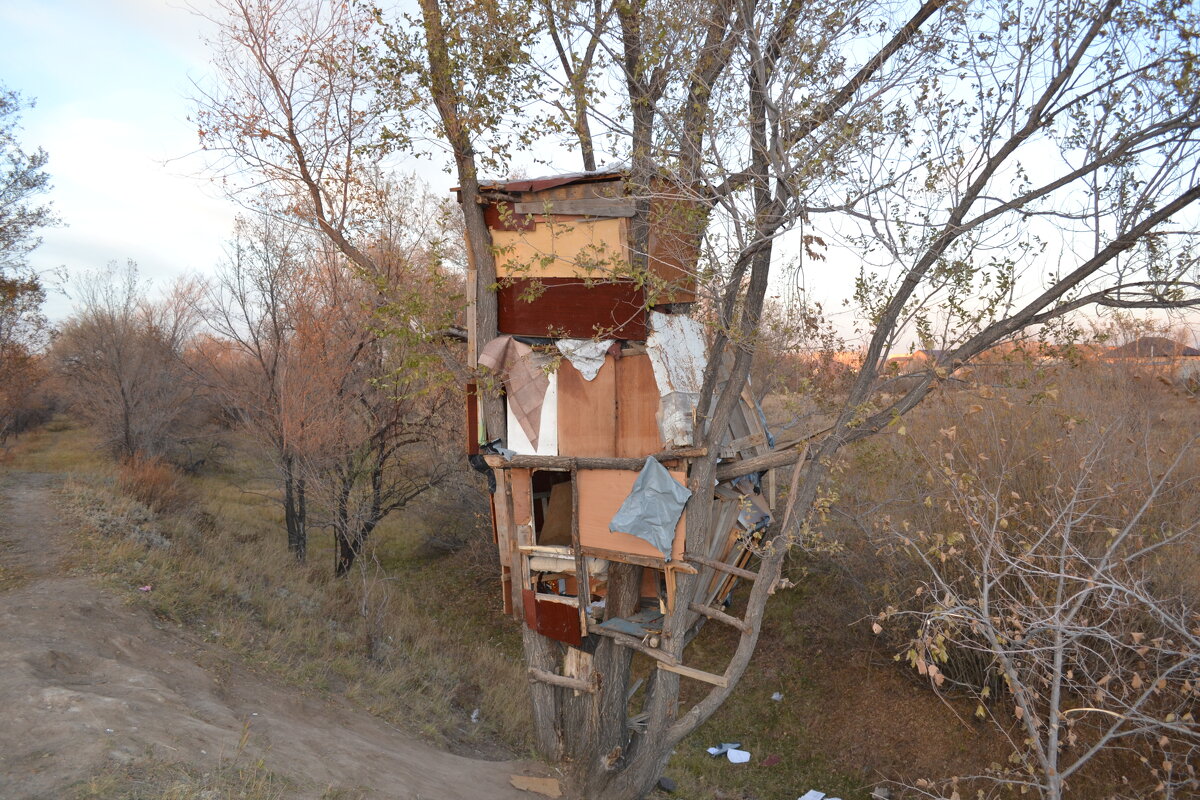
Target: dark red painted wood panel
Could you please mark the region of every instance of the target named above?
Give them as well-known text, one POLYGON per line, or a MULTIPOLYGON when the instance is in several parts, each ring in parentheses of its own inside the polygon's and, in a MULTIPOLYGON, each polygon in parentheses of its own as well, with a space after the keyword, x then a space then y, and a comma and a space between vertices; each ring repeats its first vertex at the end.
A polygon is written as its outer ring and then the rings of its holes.
POLYGON ((498 291, 499 331, 506 334, 545 337, 591 338, 598 332, 607 337, 638 341, 644 341, 647 335, 647 325, 644 290, 630 283, 588 283, 574 278, 542 278, 505 281, 498 291), (537 296, 531 302, 521 298, 532 294, 537 296), (530 287, 535 281, 540 286, 530 287))
POLYGON ((522 592, 526 625, 544 636, 578 647, 582 642, 581 622, 578 610, 572 606, 548 600, 538 599, 533 591, 527 589, 522 592))

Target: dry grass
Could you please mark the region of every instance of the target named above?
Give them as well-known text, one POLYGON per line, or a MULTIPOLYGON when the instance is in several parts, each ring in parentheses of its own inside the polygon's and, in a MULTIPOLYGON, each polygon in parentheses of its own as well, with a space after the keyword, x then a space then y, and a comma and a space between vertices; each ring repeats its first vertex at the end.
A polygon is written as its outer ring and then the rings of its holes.
MULTIPOLYGON (((206 772, 185 765, 149 759, 110 770, 91 778, 71 790, 64 800, 286 800, 294 795, 292 785, 284 779, 266 770, 260 762, 246 763, 234 762, 206 772)), ((330 800, 334 800, 335 795, 326 795, 330 800)))

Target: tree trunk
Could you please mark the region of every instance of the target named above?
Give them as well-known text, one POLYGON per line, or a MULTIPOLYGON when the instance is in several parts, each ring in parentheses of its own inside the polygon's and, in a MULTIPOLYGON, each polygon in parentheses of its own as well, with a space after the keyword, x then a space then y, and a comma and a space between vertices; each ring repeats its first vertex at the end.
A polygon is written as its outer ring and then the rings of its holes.
POLYGON ((306 558, 307 533, 306 528, 306 499, 304 479, 295 476, 293 456, 284 456, 283 463, 284 501, 285 523, 289 550, 299 562, 304 562, 306 558))
MULTIPOLYGON (((439 0, 420 0, 429 72, 431 95, 442 122, 444 135, 453 153, 459 186, 459 197, 464 219, 468 252, 477 274, 475 286, 476 347, 480 348, 498 334, 498 304, 496 295, 492 288, 496 282, 496 270, 491 237, 484 216, 471 131, 457 111, 464 103, 456 87, 452 64, 446 46, 445 24, 439 0)), ((488 439, 506 438, 506 416, 501 399, 492 392, 483 392, 479 397, 488 439)))

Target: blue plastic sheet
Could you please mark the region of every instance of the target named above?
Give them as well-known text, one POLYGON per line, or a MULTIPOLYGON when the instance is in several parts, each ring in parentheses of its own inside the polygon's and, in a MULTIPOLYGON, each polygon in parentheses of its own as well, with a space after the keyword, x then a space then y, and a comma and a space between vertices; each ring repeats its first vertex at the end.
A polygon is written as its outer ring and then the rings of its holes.
POLYGON ((648 457, 629 494, 609 525, 610 531, 629 533, 645 540, 662 552, 666 560, 670 560, 676 526, 691 492, 672 477, 667 469, 654 458, 648 457))

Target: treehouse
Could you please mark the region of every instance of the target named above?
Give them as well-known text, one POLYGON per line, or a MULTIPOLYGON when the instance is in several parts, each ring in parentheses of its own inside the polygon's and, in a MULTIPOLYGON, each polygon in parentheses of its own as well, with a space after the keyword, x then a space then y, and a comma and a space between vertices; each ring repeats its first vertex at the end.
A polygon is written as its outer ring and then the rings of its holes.
MULTIPOLYGON (((587 173, 487 185, 482 192, 497 265, 498 337, 482 342, 469 315, 469 350, 491 387, 468 387, 469 452, 493 483, 492 515, 505 611, 537 633, 579 648, 596 635, 653 643, 664 616, 680 603, 706 617, 739 624, 718 610, 738 579, 755 576, 747 567, 754 535, 769 523, 774 490, 771 475, 745 474, 703 489, 714 493, 713 524, 693 541, 688 541, 686 501, 697 488, 689 478, 693 460, 708 456, 691 438, 708 357, 706 327, 686 314, 695 298, 694 266, 700 248, 695 204, 663 194, 645 202, 650 229, 644 254, 636 250, 631 233, 638 202, 625 192, 625 177, 618 173, 587 173), (609 573, 614 563, 641 566, 640 604, 635 613, 619 617, 606 612, 609 573), (501 391, 506 419, 503 437, 485 427, 477 392, 501 391), (678 574, 699 575, 687 597, 679 596, 678 574)), ((761 411, 747 390, 731 417, 718 454, 728 464, 765 454, 773 445, 761 411)), ((672 659, 659 659, 664 669, 687 670, 672 659)))

